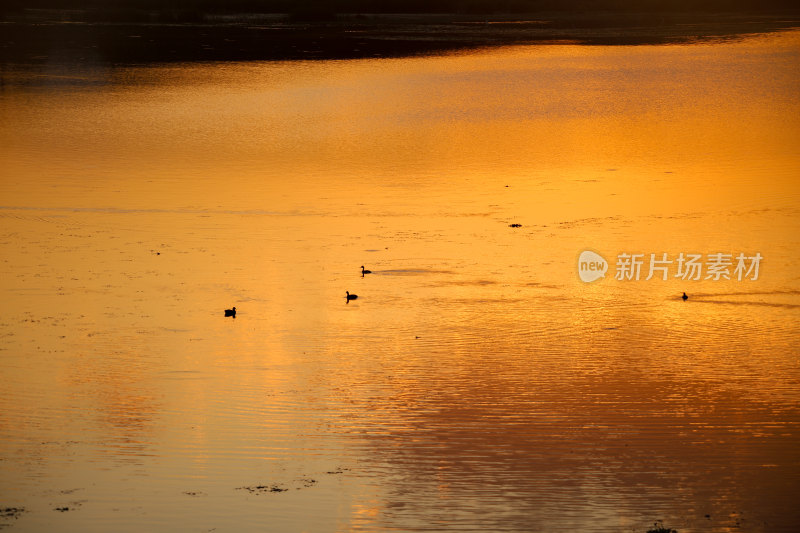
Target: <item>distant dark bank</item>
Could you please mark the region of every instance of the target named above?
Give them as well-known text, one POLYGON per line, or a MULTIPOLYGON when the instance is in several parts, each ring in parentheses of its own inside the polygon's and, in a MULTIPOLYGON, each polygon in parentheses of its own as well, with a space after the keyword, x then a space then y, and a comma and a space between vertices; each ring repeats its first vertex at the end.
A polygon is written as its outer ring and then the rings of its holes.
POLYGON ((225 3, 208 0, 181 0, 170 2, 168 7, 150 0, 120 0, 114 3, 98 1, 33 0, 23 3, 12 0, 1 3, 0 65, 64 64, 77 66, 161 63, 167 62, 344 59, 409 56, 450 52, 464 49, 515 44, 565 43, 615 45, 660 44, 734 38, 743 34, 769 32, 800 27, 800 11, 785 8, 790 2, 769 0, 757 3, 740 0, 684 2, 645 1, 635 2, 612 0, 606 2, 525 0, 488 2, 481 0, 463 2, 435 1, 378 2, 370 1, 297 2, 241 0, 225 3), (724 12, 703 11, 700 7, 725 7, 724 12), (595 8, 589 12, 580 8, 591 4, 595 8), (394 9, 405 13, 380 13, 394 9), (423 10, 452 12, 419 13, 423 10), (673 11, 659 10, 669 4, 673 11), (685 5, 686 11, 673 10, 685 5))
POLYGON ((798 3, 794 0, 171 0, 167 3, 163 0, 4 0, 0 5, 0 9, 7 11, 17 11, 27 9, 91 10, 132 14, 137 11, 214 13, 285 13, 303 15, 328 16, 340 13, 462 13, 482 14, 552 12, 561 11, 583 12, 612 11, 645 12, 737 12, 793 9, 798 3))

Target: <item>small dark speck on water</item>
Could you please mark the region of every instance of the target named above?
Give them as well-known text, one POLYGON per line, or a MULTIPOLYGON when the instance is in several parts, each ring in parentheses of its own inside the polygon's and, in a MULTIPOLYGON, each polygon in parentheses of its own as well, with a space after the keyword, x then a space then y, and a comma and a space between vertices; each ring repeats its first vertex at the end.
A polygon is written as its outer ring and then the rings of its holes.
POLYGON ((518 223, 513 223, 508 225, 510 226, 508 227, 517 228, 522 226, 522 225, 518 223))

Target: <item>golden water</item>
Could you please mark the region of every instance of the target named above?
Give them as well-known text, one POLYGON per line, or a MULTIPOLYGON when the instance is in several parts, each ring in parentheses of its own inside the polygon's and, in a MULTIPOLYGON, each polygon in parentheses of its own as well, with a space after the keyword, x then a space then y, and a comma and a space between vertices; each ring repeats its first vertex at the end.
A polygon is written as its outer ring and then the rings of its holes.
POLYGON ((445 56, 384 60, 159 65, 66 72, 59 65, 3 71, 0 105, 0 508, 25 508, 16 518, 0 516, 0 526, 17 531, 645 531, 656 519, 681 532, 793 531, 800 518, 800 361, 800 32, 790 32, 729 42, 657 47, 517 46, 445 56), (615 280, 614 263, 619 253, 666 253, 674 260, 681 253, 763 255, 758 280, 615 280), (612 264, 605 279, 587 285, 578 278, 577 257, 585 248, 597 251, 612 264), (237 306, 236 319, 222 317, 229 306, 237 306), (360 296, 346 304, 345 290, 360 296), (360 264, 374 271, 362 279, 360 264))

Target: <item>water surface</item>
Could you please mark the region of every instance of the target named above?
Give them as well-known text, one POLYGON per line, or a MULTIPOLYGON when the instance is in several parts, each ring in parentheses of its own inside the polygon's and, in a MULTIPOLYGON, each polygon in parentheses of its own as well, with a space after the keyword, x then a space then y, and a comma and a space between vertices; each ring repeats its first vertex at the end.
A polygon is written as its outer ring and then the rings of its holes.
POLYGON ((406 59, 172 64, 72 70, 58 63, 6 70, 0 93, 0 259, 2 263, 0 330, 0 508, 25 509, 0 524, 17 531, 644 531, 658 519, 681 532, 792 531, 799 518, 795 500, 800 484, 800 330, 800 184, 800 33, 784 32, 727 42, 658 47, 526 46, 406 59), (613 262, 619 253, 761 253, 759 279, 618 281, 613 274, 588 285, 578 279, 577 256, 589 247, 613 262), (236 305, 237 318, 223 318, 223 310, 236 305), (346 289, 360 298, 345 304, 346 289))

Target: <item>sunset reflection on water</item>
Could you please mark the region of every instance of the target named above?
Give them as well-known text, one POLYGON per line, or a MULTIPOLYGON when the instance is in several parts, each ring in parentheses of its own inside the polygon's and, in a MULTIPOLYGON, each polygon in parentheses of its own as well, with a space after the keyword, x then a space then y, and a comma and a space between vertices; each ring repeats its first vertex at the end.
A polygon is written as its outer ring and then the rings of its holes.
POLYGON ((157 65, 114 69, 95 86, 6 84, 0 94, 2 310, 0 314, 0 508, 25 508, 21 516, 0 523, 21 531, 130 531, 178 529, 309 531, 581 531, 644 531, 657 519, 680 531, 790 531, 797 521, 798 459, 798 252, 800 35, 789 32, 721 43, 655 47, 520 46, 444 56, 383 60, 157 65), (586 284, 577 279, 577 254, 592 248, 612 263, 620 253, 760 253, 764 258, 758 281, 615 280, 613 266, 604 280, 586 284), (360 296, 346 304, 345 290, 360 296), (222 316, 234 304, 236 319, 222 316))

